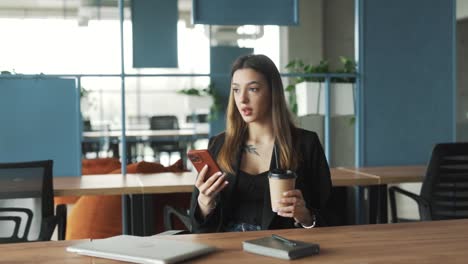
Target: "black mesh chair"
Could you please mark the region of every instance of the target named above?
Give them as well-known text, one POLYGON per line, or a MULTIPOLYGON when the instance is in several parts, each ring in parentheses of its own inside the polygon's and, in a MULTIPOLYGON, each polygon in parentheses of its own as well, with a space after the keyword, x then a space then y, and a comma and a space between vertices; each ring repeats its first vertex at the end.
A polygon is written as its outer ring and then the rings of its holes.
MULTIPOLYGON (((173 137, 168 137, 166 138, 162 137, 158 137, 157 140, 151 140, 150 145, 154 153, 156 160, 159 160, 159 155, 161 152, 165 152, 169 153, 169 157, 172 152, 178 152, 182 158, 186 150, 186 147, 173 137)), ((162 115, 160 116, 152 116, 150 119, 150 130, 178 130, 179 128, 178 117, 171 115, 162 115)))
POLYGON ((208 114, 197 114, 193 115, 187 115, 186 118, 186 123, 208 123, 208 114))
POLYGON ((417 202, 419 210, 420 218, 423 221, 468 218, 468 143, 445 143, 443 144, 438 144, 434 147, 431 158, 421 190, 420 195, 409 192, 397 187, 393 187, 389 188, 392 222, 402 222, 406 220, 398 218, 397 213, 397 206, 395 200, 395 194, 398 193, 406 196, 417 202))
POLYGON ((29 241, 46 241, 50 240, 56 226, 58 226, 58 236, 62 241, 65 237, 66 219, 66 205, 58 205, 54 215, 53 186, 52 172, 53 166, 53 160, 41 161, 14 163, 0 163, 0 243, 28 242, 29 241))

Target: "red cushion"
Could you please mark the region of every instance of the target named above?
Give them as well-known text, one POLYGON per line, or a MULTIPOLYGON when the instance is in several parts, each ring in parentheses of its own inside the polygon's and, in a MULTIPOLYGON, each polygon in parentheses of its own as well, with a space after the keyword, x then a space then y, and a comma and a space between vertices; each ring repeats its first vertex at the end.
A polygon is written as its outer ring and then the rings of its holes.
POLYGON ((98 159, 86 159, 82 160, 82 175, 99 174, 107 174, 121 167, 121 164, 119 160, 115 158, 102 158, 98 159))
MULTIPOLYGON (((188 170, 184 168, 183 161, 180 159, 173 164, 167 167, 166 167, 159 163, 148 162, 142 161, 137 163, 129 164, 127 167, 127 173, 138 173, 147 174, 151 173, 172 172, 183 172, 188 170)), ((110 173, 114 174, 118 174, 122 172, 120 168, 114 170, 110 173)))
MULTIPOLYGON (((99 174, 106 174, 112 171, 121 167, 121 164, 119 160, 115 158, 101 158, 97 159, 82 159, 82 175, 99 174)), ((73 204, 77 202, 80 197, 78 196, 60 196, 58 197, 54 197, 54 202, 57 206, 57 204, 73 204)))

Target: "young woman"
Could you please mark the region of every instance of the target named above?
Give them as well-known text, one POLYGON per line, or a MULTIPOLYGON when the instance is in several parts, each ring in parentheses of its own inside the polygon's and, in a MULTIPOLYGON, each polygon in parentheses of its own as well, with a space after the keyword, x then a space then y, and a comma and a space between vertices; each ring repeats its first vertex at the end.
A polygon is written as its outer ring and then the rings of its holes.
POLYGON ((331 191, 331 182, 329 168, 322 148, 316 133, 296 128, 286 104, 281 77, 274 63, 265 55, 248 55, 240 57, 234 62, 231 72, 231 90, 227 110, 227 118, 226 131, 210 139, 208 148, 223 172, 206 176, 207 166, 199 173, 192 196, 191 209, 192 233, 206 232, 243 231, 301 227, 308 228, 318 225, 325 225, 320 211, 324 208, 331 191), (296 172, 296 189, 284 193, 280 202, 281 206, 274 213, 271 207, 268 179, 268 172, 274 168, 288 169, 296 172), (276 147, 277 163, 274 153, 276 147))

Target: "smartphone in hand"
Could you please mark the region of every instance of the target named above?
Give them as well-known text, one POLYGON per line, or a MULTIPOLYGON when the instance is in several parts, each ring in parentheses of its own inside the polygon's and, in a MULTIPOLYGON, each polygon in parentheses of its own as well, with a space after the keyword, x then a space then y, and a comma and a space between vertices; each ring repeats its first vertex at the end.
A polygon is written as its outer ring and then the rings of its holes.
POLYGON ((187 154, 188 158, 192 163, 198 172, 200 173, 200 172, 207 163, 208 166, 208 170, 206 174, 205 179, 207 179, 215 173, 221 171, 215 160, 213 158, 207 149, 202 149, 200 150, 190 150, 187 154))

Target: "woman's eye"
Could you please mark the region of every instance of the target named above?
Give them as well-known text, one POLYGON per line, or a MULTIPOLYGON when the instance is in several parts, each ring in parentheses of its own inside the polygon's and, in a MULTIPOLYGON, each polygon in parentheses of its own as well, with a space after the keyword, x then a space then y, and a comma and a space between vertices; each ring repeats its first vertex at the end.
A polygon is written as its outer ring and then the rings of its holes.
POLYGON ((240 90, 238 88, 234 88, 232 89, 234 93, 236 93, 240 90))
POLYGON ((258 90, 258 88, 249 88, 249 91, 253 92, 257 92, 258 90))

